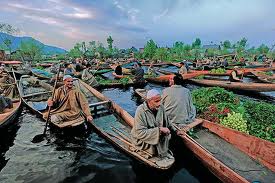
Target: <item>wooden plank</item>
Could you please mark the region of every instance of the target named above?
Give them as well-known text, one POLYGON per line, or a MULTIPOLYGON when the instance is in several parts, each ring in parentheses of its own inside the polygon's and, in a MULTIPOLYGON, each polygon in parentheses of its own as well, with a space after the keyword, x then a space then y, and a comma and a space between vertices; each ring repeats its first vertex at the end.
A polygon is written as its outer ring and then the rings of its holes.
POLYGON ((105 100, 107 101, 102 101, 95 103, 89 104, 89 107, 95 107, 106 104, 111 103, 109 100, 105 100))
POLYGON ((52 91, 46 91, 44 92, 33 93, 31 94, 25 95, 21 98, 28 98, 34 96, 45 94, 52 93, 52 91))

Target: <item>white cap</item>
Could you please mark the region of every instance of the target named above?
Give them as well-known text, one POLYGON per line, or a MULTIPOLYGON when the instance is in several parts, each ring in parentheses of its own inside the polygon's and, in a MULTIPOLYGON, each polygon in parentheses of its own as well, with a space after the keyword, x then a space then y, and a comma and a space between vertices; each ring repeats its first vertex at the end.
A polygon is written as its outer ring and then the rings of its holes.
POLYGON ((160 92, 155 89, 152 89, 148 91, 147 94, 146 98, 149 99, 150 99, 156 96, 160 95, 160 92))
POLYGON ((72 76, 68 75, 64 75, 63 80, 64 81, 69 78, 74 78, 72 76))

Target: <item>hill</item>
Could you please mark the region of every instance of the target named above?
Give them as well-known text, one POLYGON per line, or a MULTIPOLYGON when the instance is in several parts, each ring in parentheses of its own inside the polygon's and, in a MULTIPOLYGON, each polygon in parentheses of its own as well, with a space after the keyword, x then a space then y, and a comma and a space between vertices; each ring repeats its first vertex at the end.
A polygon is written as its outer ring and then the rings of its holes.
POLYGON ((0 31, 0 45, 4 44, 2 38, 6 39, 10 39, 12 42, 12 46, 11 44, 12 51, 13 51, 17 50, 20 46, 21 42, 29 41, 33 40, 37 45, 42 46, 43 46, 43 54, 47 55, 60 54, 68 52, 64 49, 57 47, 44 44, 41 42, 31 37, 27 37, 25 36, 21 37, 13 36, 8 34, 2 33, 0 31))

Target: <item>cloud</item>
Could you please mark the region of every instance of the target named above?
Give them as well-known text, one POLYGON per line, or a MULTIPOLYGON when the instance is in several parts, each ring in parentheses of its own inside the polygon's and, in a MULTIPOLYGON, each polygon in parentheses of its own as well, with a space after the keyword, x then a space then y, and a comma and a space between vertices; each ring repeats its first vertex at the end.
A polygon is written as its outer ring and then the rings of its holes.
POLYGON ((153 17, 153 21, 156 22, 162 18, 163 17, 167 15, 168 13, 168 8, 164 10, 161 14, 157 15, 156 15, 153 17))
POLYGON ((36 34, 37 38, 66 47, 72 47, 75 42, 79 40, 91 41, 89 39, 105 42, 108 35, 114 35, 115 45, 123 47, 130 44, 142 47, 142 41, 146 41, 145 37, 149 37, 153 39, 158 43, 168 45, 176 41, 191 42, 195 37, 199 37, 206 42, 223 40, 227 39, 237 40, 241 36, 247 37, 254 45, 260 42, 269 43, 274 40, 274 34, 275 14, 273 10, 274 2, 271 0, 255 0, 251 1, 225 0, 158 0, 153 1, 141 0, 137 1, 125 0, 88 0, 84 1, 74 0, 44 0, 42 4, 40 0, 35 0, 31 1, 23 0, 0 0, 0 11, 1 21, 8 23, 12 23, 21 29, 27 34, 31 32, 40 32, 44 34, 36 34))

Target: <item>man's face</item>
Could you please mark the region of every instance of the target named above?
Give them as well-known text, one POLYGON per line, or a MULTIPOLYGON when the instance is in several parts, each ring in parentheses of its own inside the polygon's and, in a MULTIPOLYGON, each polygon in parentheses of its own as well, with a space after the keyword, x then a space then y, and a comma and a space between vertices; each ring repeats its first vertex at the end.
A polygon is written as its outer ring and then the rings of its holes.
POLYGON ((150 99, 148 101, 149 106, 151 110, 158 110, 161 104, 161 97, 162 96, 158 95, 154 97, 153 97, 150 99))
POLYGON ((73 79, 71 78, 68 78, 65 80, 64 81, 65 88, 66 86, 69 90, 70 89, 73 87, 73 79))

